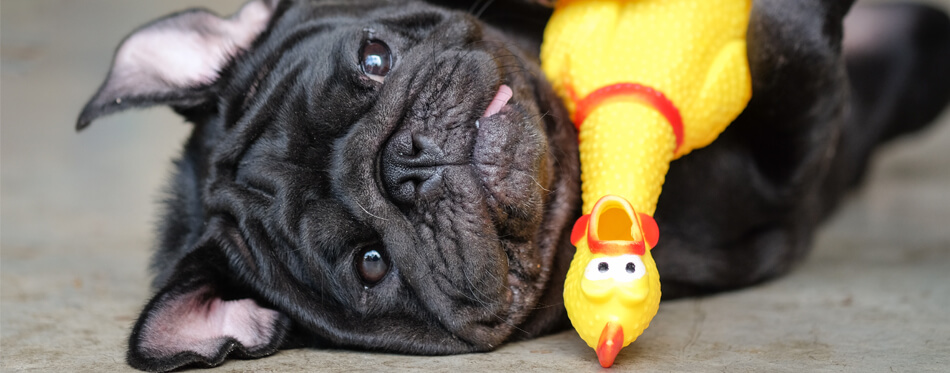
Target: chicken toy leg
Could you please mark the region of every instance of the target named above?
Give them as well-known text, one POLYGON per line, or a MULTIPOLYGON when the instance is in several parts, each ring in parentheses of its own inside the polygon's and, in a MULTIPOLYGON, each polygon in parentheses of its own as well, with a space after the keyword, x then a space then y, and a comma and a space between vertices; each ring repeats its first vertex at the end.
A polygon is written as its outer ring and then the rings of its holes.
MULTIPOLYGON (((620 226, 635 230, 642 229, 644 218, 651 222, 670 162, 675 159, 712 142, 743 110, 751 95, 751 81, 746 54, 745 36, 752 0, 559 0, 545 31, 541 52, 542 68, 569 110, 579 131, 583 209, 585 216, 577 224, 586 227, 596 220, 600 226, 620 226), (594 207, 605 196, 615 196, 627 202, 640 224, 610 223, 611 218, 622 214, 604 213, 594 207)), ((587 302, 604 303, 603 299, 588 294, 577 288, 582 281, 572 277, 588 276, 589 272, 577 269, 613 254, 590 252, 589 239, 581 240, 565 285, 565 304, 573 324, 585 341, 598 352, 602 365, 609 366, 618 351, 638 337, 656 312, 657 307, 627 306, 633 312, 653 312, 634 330, 625 328, 618 334, 616 328, 626 318, 643 319, 642 315, 602 314, 587 306, 579 313, 579 305, 587 302), (590 326, 589 319, 600 320, 590 326), (622 339, 622 347, 613 346, 622 339), (614 354, 606 359, 600 354, 614 354)), ((659 286, 657 281, 656 296, 645 296, 643 302, 659 302, 659 286)), ((643 263, 653 263, 648 247, 641 256, 643 263)), ((613 286, 632 286, 624 282, 615 282, 613 286)))

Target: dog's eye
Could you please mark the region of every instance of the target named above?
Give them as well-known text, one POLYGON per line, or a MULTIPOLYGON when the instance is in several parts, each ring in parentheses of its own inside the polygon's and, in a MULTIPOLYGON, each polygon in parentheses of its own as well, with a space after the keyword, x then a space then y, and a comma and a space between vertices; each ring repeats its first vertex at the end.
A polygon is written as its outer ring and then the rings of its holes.
POLYGON ((378 245, 372 245, 365 248, 359 252, 356 262, 356 270, 359 276, 366 286, 377 284, 388 272, 389 266, 388 259, 384 256, 382 247, 378 245))
POLYGON ((360 51, 360 62, 363 73, 368 77, 381 83, 392 67, 392 56, 389 47, 381 41, 375 40, 368 40, 363 46, 360 51))

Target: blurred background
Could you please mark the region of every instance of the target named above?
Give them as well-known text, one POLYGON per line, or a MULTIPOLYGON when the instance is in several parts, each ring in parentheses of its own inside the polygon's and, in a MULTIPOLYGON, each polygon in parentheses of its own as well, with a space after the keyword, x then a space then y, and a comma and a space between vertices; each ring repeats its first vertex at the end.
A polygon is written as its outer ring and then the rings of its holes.
MULTIPOLYGON (((132 111, 100 119, 79 135, 74 130, 76 115, 104 78, 114 49, 131 30, 164 14, 198 5, 226 15, 241 7, 242 0, 105 1, 3 0, 0 4, 0 371, 124 371, 125 338, 149 294, 147 269, 157 205, 174 157, 191 127, 166 108, 132 111)), ((874 160, 866 183, 824 227, 808 260, 790 275, 754 288, 710 297, 664 302, 651 328, 618 358, 617 367, 655 370, 808 371, 945 371, 950 363, 950 150, 950 116, 946 111, 937 125, 887 146, 874 160)), ((219 371, 358 370, 383 366, 400 369, 599 370, 594 354, 570 331, 537 340, 510 344, 493 353, 444 357, 417 357, 342 351, 293 350, 260 360, 227 362, 219 371)), ((936 0, 929 2, 950 11, 950 0, 936 0)))

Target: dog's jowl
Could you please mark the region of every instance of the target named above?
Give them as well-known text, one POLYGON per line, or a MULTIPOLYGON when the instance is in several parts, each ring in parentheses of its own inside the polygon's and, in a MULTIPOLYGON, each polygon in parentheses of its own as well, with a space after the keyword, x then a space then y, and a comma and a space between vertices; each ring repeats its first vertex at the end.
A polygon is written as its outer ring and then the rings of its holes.
MULTIPOLYGON (((499 1, 474 16, 469 2, 252 0, 228 18, 195 9, 166 16, 136 30, 120 44, 105 82, 79 115, 80 130, 99 117, 129 108, 168 105, 194 125, 168 186, 153 264, 155 293, 131 331, 127 361, 138 369, 162 371, 185 366, 216 366, 229 357, 257 358, 291 347, 335 347, 419 354, 448 354, 491 350, 508 341, 542 335, 568 326, 561 299, 562 283, 571 257, 570 226, 580 213, 577 137, 565 111, 540 72, 537 59, 540 34, 551 10, 530 1, 499 1)), ((748 36, 754 95, 747 109, 716 142, 673 163, 655 216, 663 235, 654 251, 667 298, 748 286, 786 272, 807 253, 815 227, 859 177, 877 144, 928 123, 942 108, 950 95, 950 23, 945 15, 927 7, 904 5, 857 7, 845 23, 849 1, 755 0, 748 36)))

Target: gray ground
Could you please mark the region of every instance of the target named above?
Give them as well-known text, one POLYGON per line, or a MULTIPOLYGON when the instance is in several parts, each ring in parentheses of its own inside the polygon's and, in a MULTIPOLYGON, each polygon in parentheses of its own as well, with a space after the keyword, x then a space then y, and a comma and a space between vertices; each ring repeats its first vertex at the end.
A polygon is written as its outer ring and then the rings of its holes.
MULTIPOLYGON (((129 328, 148 295, 146 268, 159 189, 169 171, 169 159, 176 153, 189 127, 165 108, 128 113, 101 120, 79 136, 72 129, 76 115, 105 74, 113 48, 127 32, 150 19, 199 1, 2 1, 2 100, 2 147, 2 258, 0 262, 0 371, 126 371, 124 349, 129 328)), ((652 325, 636 344, 622 351, 615 366, 621 370, 680 371, 946 371, 950 365, 950 181, 950 114, 946 112, 938 126, 887 147, 874 162, 866 187, 851 198, 822 231, 808 260, 790 275, 758 287, 713 297, 664 302, 652 325)), ((382 368, 496 371, 598 371, 595 354, 571 331, 533 341, 511 344, 491 353, 443 357, 419 357, 342 351, 294 350, 256 361, 229 361, 217 371, 374 370, 382 368)), ((224 14, 236 9, 241 1, 203 1, 224 14)), ((950 0, 934 2, 950 10, 950 0)))

